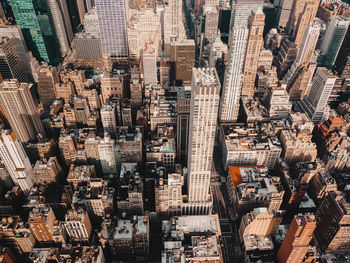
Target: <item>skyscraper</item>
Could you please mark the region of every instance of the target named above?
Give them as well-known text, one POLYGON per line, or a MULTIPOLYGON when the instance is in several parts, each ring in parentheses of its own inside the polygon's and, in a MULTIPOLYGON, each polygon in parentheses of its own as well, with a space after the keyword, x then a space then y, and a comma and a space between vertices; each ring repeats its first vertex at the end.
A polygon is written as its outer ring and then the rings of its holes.
POLYGON ((43 127, 38 114, 37 108, 33 100, 32 96, 30 92, 30 85, 32 84, 20 83, 16 79, 12 79, 7 81, 3 81, 0 85, 0 103, 6 114, 8 120, 12 129, 15 133, 18 139, 23 142, 28 142, 29 140, 36 139, 38 134, 45 135, 43 127))
POLYGON ((108 53, 112 57, 120 59, 124 59, 128 58, 128 44, 126 23, 125 4, 124 0, 96 0, 96 10, 98 18, 98 22, 100 30, 100 34, 102 47, 102 53, 108 53))
POLYGON ((22 60, 18 53, 13 40, 7 37, 0 37, 0 71, 3 79, 10 79, 15 78, 22 82, 28 82, 29 80, 27 73, 22 62, 22 60))
POLYGON ((331 69, 334 65, 346 34, 350 23, 349 19, 342 16, 333 16, 327 26, 326 32, 322 41, 321 48, 320 47, 321 53, 318 59, 318 64, 326 67, 331 69))
POLYGON ((312 85, 310 91, 307 95, 299 104, 299 109, 306 113, 314 123, 318 123, 323 121, 323 120, 328 118, 329 107, 328 104, 328 100, 335 82, 336 78, 328 69, 323 67, 319 67, 316 71, 314 76, 312 85))
POLYGON ((288 23, 287 24, 287 31, 293 35, 294 42, 298 48, 300 47, 305 31, 310 23, 314 21, 318 8, 320 0, 295 0, 293 4, 288 23))
POLYGON ((239 100, 241 93, 244 60, 246 52, 246 48, 248 36, 248 19, 251 14, 252 8, 259 6, 262 7, 264 1, 260 0, 236 0, 232 2, 232 8, 229 39, 228 46, 229 44, 229 54, 228 65, 225 72, 222 95, 220 105, 220 121, 227 122, 236 121, 238 117, 239 107, 239 100))
MULTIPOLYGON (((52 22, 52 26, 55 31, 56 37, 59 43, 61 56, 64 57, 67 53, 70 47, 70 42, 72 39, 68 40, 68 33, 63 14, 62 14, 60 6, 58 1, 56 0, 47 0, 49 12, 50 14, 50 19, 52 22)), ((72 37, 72 32, 69 32, 69 36, 72 37)), ((60 1, 62 4, 63 2, 60 1)))
POLYGON ((280 248, 277 254, 277 263, 296 262, 302 262, 307 253, 309 249, 309 244, 312 238, 314 231, 316 227, 316 223, 315 216, 310 214, 311 215, 300 215, 294 216, 293 220, 284 239, 280 248))
POLYGON ((195 63, 195 42, 191 38, 186 40, 176 41, 171 44, 170 55, 170 82, 175 82, 179 85, 190 84, 192 76, 192 69, 195 63))
POLYGON ((257 6, 252 9, 252 12, 248 20, 248 28, 249 32, 248 37, 248 42, 246 50, 246 58, 244 63, 242 88, 241 95, 246 96, 253 97, 256 75, 261 48, 263 47, 263 34, 265 22, 265 16, 261 7, 257 6))
POLYGON ((185 33, 183 21, 183 15, 182 11, 183 9, 182 5, 182 1, 176 0, 167 0, 164 7, 164 11, 162 24, 163 26, 163 37, 165 54, 169 56, 170 49, 170 45, 172 41, 181 40, 185 38, 185 33))
POLYGON ((52 26, 48 6, 46 1, 30 0, 11 0, 10 3, 17 23, 21 29, 28 48, 38 60, 42 61, 43 60, 49 62, 54 65, 58 63, 59 53, 58 55, 59 44, 55 35, 55 28, 52 26))
POLYGON ((188 166, 189 175, 188 176, 188 183, 189 201, 193 206, 192 213, 207 213, 207 211, 203 211, 201 204, 209 203, 210 199, 209 190, 211 170, 212 166, 214 142, 217 123, 217 118, 219 102, 220 84, 215 68, 194 68, 192 77, 191 108, 189 135, 188 166))
POLYGON ((319 245, 320 249, 326 253, 347 254, 350 252, 350 245, 349 238, 350 232, 349 228, 350 212, 350 206, 341 195, 332 192, 325 196, 317 210, 316 215, 317 225, 314 233, 319 245))
POLYGON ((44 107, 49 107, 54 100, 56 99, 55 92, 55 85, 59 83, 59 79, 58 75, 57 70, 56 68, 47 64, 43 63, 41 66, 40 70, 38 73, 38 86, 37 90, 40 98, 40 100, 44 107))
POLYGON ((28 194, 30 190, 34 183, 33 174, 33 170, 29 159, 25 152, 23 147, 21 143, 17 140, 15 134, 8 130, 1 130, 0 139, 0 158, 2 161, 14 184, 19 186, 24 193, 28 194))
POLYGON ((150 45, 149 45, 144 49, 142 51, 142 69, 144 81, 145 85, 150 84, 157 84, 157 70, 156 59, 157 59, 156 55, 156 51, 154 47, 150 45))

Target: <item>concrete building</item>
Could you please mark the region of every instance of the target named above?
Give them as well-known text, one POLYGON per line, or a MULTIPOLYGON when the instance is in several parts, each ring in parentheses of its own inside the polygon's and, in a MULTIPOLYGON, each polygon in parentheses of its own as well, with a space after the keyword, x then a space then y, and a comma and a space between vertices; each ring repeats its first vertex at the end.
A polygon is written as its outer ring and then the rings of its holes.
POLYGON ((101 86, 102 102, 103 104, 107 104, 109 103, 111 98, 116 98, 123 99, 124 97, 124 85, 123 76, 120 74, 116 72, 108 74, 104 74, 101 78, 101 86))
POLYGON ((289 100, 289 95, 287 91, 286 90, 286 85, 281 84, 279 87, 270 89, 268 95, 267 93, 268 104, 268 108, 271 119, 278 119, 280 120, 287 119, 288 115, 292 108, 292 105, 289 100))
POLYGON ((77 59, 98 59, 102 57, 102 53, 101 40, 99 36, 100 35, 89 34, 85 32, 80 33, 76 34, 73 41, 76 52, 77 59))
POLYGON ((87 212, 81 209, 77 210, 70 210, 65 216, 65 220, 64 225, 69 237, 72 241, 89 241, 90 236, 92 229, 91 223, 87 212))
POLYGON ((19 83, 16 79, 12 79, 7 81, 3 81, 0 85, 0 102, 3 109, 6 115, 12 129, 15 133, 18 139, 23 142, 28 142, 29 140, 36 139, 39 134, 45 137, 45 132, 39 117, 37 109, 30 91, 31 84, 19 83))
POLYGON ((208 211, 202 211, 200 204, 210 202, 209 188, 213 156, 214 142, 217 123, 217 117, 219 104, 220 84, 215 68, 200 68, 193 69, 190 114, 189 144, 188 155, 188 169, 189 173, 188 180, 188 184, 189 202, 193 204, 193 209, 192 213, 208 213, 208 211))
POLYGON ((259 207, 261 208, 256 208, 242 217, 242 218, 239 230, 239 234, 241 238, 249 236, 266 236, 275 235, 281 222, 283 217, 281 211, 268 211, 266 207, 259 207))
POLYGON ((142 164, 143 157, 142 142, 143 141, 142 137, 142 131, 140 127, 134 129, 130 129, 126 126, 124 126, 119 128, 116 140, 117 149, 121 163, 130 163, 137 162, 138 166, 142 164))
POLYGON ((51 157, 47 160, 38 160, 35 164, 33 168, 33 172, 34 182, 37 184, 49 184, 54 182, 58 182, 58 184, 61 180, 60 176, 62 171, 62 169, 58 162, 56 157, 51 157))
POLYGON ((264 166, 229 166, 229 173, 227 181, 227 188, 230 200, 234 204, 237 209, 237 213, 241 215, 245 214, 251 211, 255 208, 262 207, 266 207, 269 212, 275 211, 279 210, 283 200, 284 190, 283 191, 279 177, 271 177, 268 173, 268 171, 264 166))
POLYGON ((226 170, 231 165, 264 165, 269 169, 273 169, 282 151, 281 144, 276 136, 267 136, 267 138, 259 138, 258 133, 254 128, 243 128, 239 126, 229 125, 221 125, 219 132, 219 143, 222 149, 222 161, 226 170))
POLYGON ((34 182, 33 170, 29 159, 23 148, 22 144, 17 140, 15 134, 8 130, 1 130, 0 150, 0 156, 2 161, 14 184, 19 186, 22 191, 27 195, 30 191, 31 187, 33 186, 34 182))

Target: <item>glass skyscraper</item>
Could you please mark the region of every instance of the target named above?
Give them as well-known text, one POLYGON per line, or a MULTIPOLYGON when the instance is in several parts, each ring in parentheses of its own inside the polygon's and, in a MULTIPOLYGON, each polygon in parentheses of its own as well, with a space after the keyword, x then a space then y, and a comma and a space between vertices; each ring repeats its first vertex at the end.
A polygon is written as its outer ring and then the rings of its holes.
POLYGON ((58 64, 59 60, 59 46, 57 38, 55 34, 54 29, 50 20, 49 12, 46 0, 9 0, 17 23, 21 29, 28 48, 39 61, 46 61, 54 65, 58 64))
POLYGON ((111 57, 117 58, 124 59, 128 58, 128 44, 126 24, 125 4, 123 0, 96 0, 96 9, 98 18, 98 22, 100 30, 100 34, 102 47, 102 52, 107 53, 111 55, 111 57))

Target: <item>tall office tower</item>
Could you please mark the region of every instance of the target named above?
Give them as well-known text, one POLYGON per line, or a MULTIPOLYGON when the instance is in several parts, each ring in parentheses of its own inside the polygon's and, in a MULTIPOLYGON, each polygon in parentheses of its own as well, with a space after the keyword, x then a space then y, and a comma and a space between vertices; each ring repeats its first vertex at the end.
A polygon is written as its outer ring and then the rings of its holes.
POLYGON ((21 60, 29 77, 32 78, 32 72, 30 60, 32 55, 29 54, 23 35, 21 30, 18 25, 4 25, 0 26, 0 37, 7 37, 13 40, 15 46, 21 60))
MULTIPOLYGON (((64 57, 67 53, 70 48, 70 43, 68 39, 68 34, 66 28, 66 26, 63 15, 60 8, 59 3, 57 0, 47 0, 48 7, 50 15, 50 19, 52 22, 53 29, 55 30, 56 37, 59 43, 61 56, 64 57)), ((72 33, 70 33, 71 38, 72 37, 72 33)))
POLYGON ((277 255, 277 263, 298 262, 303 262, 304 259, 309 249, 309 244, 312 238, 314 231, 316 227, 316 223, 315 216, 311 214, 305 215, 295 215, 280 248, 279 249, 277 255))
POLYGON ((218 26, 219 15, 218 8, 219 2, 217 1, 209 1, 207 0, 204 6, 205 26, 204 31, 204 35, 208 42, 211 43, 215 38, 217 34, 218 26))
POLYGON ((160 15, 156 13, 154 9, 144 9, 132 15, 132 16, 128 21, 127 28, 128 32, 128 36, 129 52, 130 59, 139 60, 141 54, 142 48, 143 50, 147 44, 152 44, 155 49, 156 55, 160 49, 161 45, 161 36, 162 32, 160 15))
POLYGON ((274 3, 274 5, 277 9, 276 23, 278 26, 283 28, 287 26, 288 19, 289 19, 292 7, 294 1, 292 0, 275 0, 274 3))
POLYGON ((284 81, 288 82, 291 80, 295 79, 296 75, 300 73, 299 71, 303 71, 304 68, 308 66, 310 62, 315 62, 315 50, 317 42, 319 37, 320 31, 320 25, 318 22, 314 22, 310 24, 304 34, 303 40, 299 49, 295 60, 288 71, 285 75, 283 79, 284 81))
POLYGON ((128 47, 127 32, 126 23, 125 6, 125 2, 121 0, 96 0, 96 10, 98 18, 102 48, 102 53, 108 53, 112 58, 123 59, 128 59, 128 47))
POLYGON ((145 49, 142 50, 142 55, 141 53, 142 61, 142 71, 145 85, 152 84, 157 84, 157 73, 156 56, 156 52, 155 48, 151 45, 147 45, 145 49))
POLYGON ((13 40, 7 37, 0 37, 0 72, 3 79, 11 79, 15 78, 22 82, 28 82, 29 80, 28 76, 21 58, 18 53, 13 40))
POLYGON ((331 18, 331 19, 327 27, 320 49, 321 53, 318 59, 318 64, 326 67, 330 69, 334 66, 336 60, 346 34, 350 23, 349 19, 342 16, 335 16, 331 18))
POLYGON ((46 63, 42 63, 40 70, 38 73, 38 86, 37 90, 40 98, 40 100, 44 107, 48 108, 51 104, 56 98, 55 91, 55 85, 59 83, 59 79, 56 67, 50 66, 46 63))
POLYGON ((248 41, 246 51, 246 55, 243 70, 243 78, 241 94, 243 96, 254 97, 254 89, 257 70, 260 52, 264 42, 263 38, 263 34, 265 22, 265 16, 261 7, 257 6, 252 9, 252 12, 248 20, 248 31, 249 29, 248 37, 248 41))
POLYGON ((195 63, 195 42, 191 39, 186 40, 176 41, 171 44, 170 57, 170 81, 171 83, 175 82, 177 86, 178 85, 188 85, 191 83, 192 73, 192 69, 195 63))
POLYGON ((242 73, 244 61, 244 55, 246 51, 246 46, 248 35, 248 31, 246 26, 236 26, 230 29, 229 44, 229 59, 228 65, 225 70, 223 88, 220 105, 220 122, 233 122, 237 121, 239 110, 239 101, 241 93, 242 79, 242 73))
POLYGON ((226 52, 227 55, 227 52, 228 48, 226 43, 225 45, 221 39, 220 34, 218 34, 212 42, 210 46, 209 57, 209 66, 211 67, 215 67, 216 63, 217 60, 223 58, 223 56, 226 52))
POLYGON ((21 29, 28 48, 39 61, 43 60, 49 62, 54 65, 58 64, 59 60, 59 55, 57 51, 59 48, 59 44, 56 39, 55 33, 55 29, 52 24, 52 20, 50 17, 48 7, 46 1, 26 0, 11 0, 10 3, 17 23, 21 29))
POLYGON ((31 188, 34 184, 33 171, 30 161, 21 143, 16 138, 13 132, 6 130, 1 130, 0 145, 0 157, 2 161, 14 184, 19 186, 24 193, 27 194, 29 193, 31 188))
POLYGON ((64 25, 67 36, 68 42, 70 44, 72 42, 74 35, 73 36, 72 22, 70 17, 69 10, 67 3, 67 0, 56 0, 60 11, 64 22, 64 25))
POLYGON ((185 31, 183 21, 183 12, 182 1, 176 0, 167 0, 164 9, 163 19, 162 24, 163 28, 162 33, 163 31, 163 39, 165 55, 170 55, 170 45, 172 41, 176 41, 184 39, 186 38, 185 31))
POLYGON ((217 121, 220 93, 220 82, 217 74, 215 68, 193 68, 190 114, 189 144, 188 155, 188 187, 189 201, 192 205, 192 213, 207 213, 210 211, 203 211, 202 207, 206 207, 206 203, 210 203, 209 187, 213 157, 213 153, 215 134, 217 126, 217 121))
POLYGON ((116 158, 117 154, 117 150, 115 144, 115 140, 111 139, 108 133, 105 133, 103 138, 100 142, 98 146, 98 151, 102 168, 104 174, 113 174, 117 173, 117 162, 116 158))
POLYGON ((229 48, 229 54, 228 65, 225 72, 222 95, 220 105, 220 122, 231 122, 237 120, 239 111, 239 101, 241 93, 244 60, 246 52, 246 48, 248 37, 248 19, 251 14, 252 9, 257 6, 262 7, 264 1, 260 0, 251 0, 247 1, 243 0, 236 0, 232 2, 232 8, 230 26, 230 31, 228 44, 229 48))
POLYGON ((311 120, 315 123, 319 123, 328 118, 329 108, 328 104, 328 100, 335 82, 336 78, 327 68, 323 67, 318 67, 313 79, 313 82, 310 90, 306 97, 298 104, 299 109, 307 114, 311 120))
POLYGON ((295 0, 292 8, 288 23, 287 24, 287 28, 288 32, 292 34, 295 45, 298 47, 301 45, 305 30, 307 29, 307 26, 313 22, 316 16, 319 4, 319 0, 295 0))
POLYGON ((102 106, 100 111, 102 124, 104 131, 109 133, 112 134, 117 132, 117 128, 116 111, 116 104, 114 103, 109 103, 111 104, 107 105, 106 104, 102 106))
POLYGON ((87 13, 85 14, 84 19, 84 29, 86 33, 97 35, 100 33, 98 23, 98 18, 95 7, 94 9, 92 9, 87 13))
POLYGON ((32 139, 36 139, 38 134, 45 135, 45 133, 40 119, 38 113, 37 108, 35 104, 30 91, 30 86, 33 84, 19 83, 16 79, 12 79, 7 81, 3 81, 0 85, 0 103, 2 107, 6 114, 8 120, 12 129, 15 133, 17 138, 22 142, 27 142, 32 139))
POLYGON ((188 139, 189 129, 190 113, 191 91, 190 87, 185 87, 178 90, 177 95, 177 137, 176 135, 177 143, 176 142, 177 149, 176 156, 178 160, 182 163, 186 163, 187 159, 188 149, 188 139))
POLYGON ((314 234, 318 242, 319 246, 322 251, 326 253, 337 254, 348 254, 350 251, 350 244, 349 240, 350 230, 349 226, 350 214, 350 204, 344 200, 342 196, 337 194, 331 191, 329 194, 325 196, 320 205, 316 213, 317 225, 314 234))

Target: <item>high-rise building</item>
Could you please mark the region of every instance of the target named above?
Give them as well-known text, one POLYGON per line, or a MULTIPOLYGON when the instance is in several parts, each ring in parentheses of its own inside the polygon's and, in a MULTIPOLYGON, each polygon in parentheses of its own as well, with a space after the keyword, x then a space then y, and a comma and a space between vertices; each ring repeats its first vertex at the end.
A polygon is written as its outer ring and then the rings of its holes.
POLYGON ((328 118, 329 108, 328 104, 328 100, 335 82, 336 78, 328 69, 323 67, 319 67, 316 71, 314 76, 312 85, 310 90, 306 97, 298 104, 300 110, 306 113, 314 123, 319 123, 328 118))
POLYGON ((186 35, 185 32, 183 20, 183 12, 182 1, 174 0, 168 0, 164 6, 164 12, 162 16, 162 26, 163 38, 165 55, 170 55, 170 45, 172 41, 180 41, 184 39, 186 35))
POLYGON ((16 48, 18 54, 21 59, 22 62, 29 77, 32 77, 31 61, 30 61, 32 56, 28 51, 22 32, 18 25, 3 25, 1 26, 0 27, 0 37, 7 37, 12 39, 16 48))
POLYGON ((244 61, 244 56, 246 49, 246 44, 248 36, 248 31, 246 26, 236 26, 230 29, 229 44, 230 48, 228 53, 229 53, 228 65, 225 72, 222 95, 220 105, 220 122, 233 122, 237 121, 239 110, 239 101, 241 93, 242 77, 242 73, 244 61))
POLYGON ((318 242, 320 248, 323 252, 335 254, 348 254, 350 251, 349 235, 350 233, 349 227, 350 213, 350 206, 341 195, 337 195, 335 192, 331 192, 325 196, 320 205, 316 213, 317 225, 314 234, 318 242))
POLYGON ((116 133, 117 129, 116 110, 116 105, 115 103, 111 103, 108 105, 103 105, 100 111, 102 124, 103 127, 105 132, 112 133, 116 133))
POLYGON ((87 211, 81 210, 71 210, 65 215, 65 219, 64 226, 71 240, 76 241, 87 241, 89 240, 92 229, 92 227, 87 211))
POLYGON ((286 27, 290 14, 294 0, 275 0, 274 3, 274 5, 277 9, 277 13, 276 22, 279 27, 286 27))
POLYGON ((21 58, 17 51, 16 47, 14 43, 14 40, 7 37, 0 37, 0 69, 1 75, 3 79, 11 79, 15 78, 22 82, 28 82, 29 80, 27 73, 21 58))
POLYGON ((305 215, 295 215, 291 224, 279 250, 277 254, 277 263, 298 262, 303 262, 304 259, 309 249, 309 244, 313 236, 313 233, 316 227, 316 221, 315 216, 311 214, 305 215))
POLYGON ((232 8, 230 26, 229 42, 228 46, 230 47, 228 57, 228 65, 225 72, 222 95, 220 105, 220 122, 229 122, 236 121, 238 117, 239 107, 239 98, 240 100, 242 82, 244 61, 248 37, 248 19, 251 14, 252 8, 259 6, 262 7, 264 1, 258 0, 251 0, 247 1, 243 0, 236 0, 232 2, 232 8))
POLYGON ((60 8, 60 3, 64 3, 64 1, 60 0, 47 0, 47 8, 49 9, 50 19, 52 22, 52 28, 53 28, 56 35, 56 37, 59 43, 61 56, 64 57, 67 53, 70 48, 70 41, 72 40, 73 34, 72 32, 67 33, 67 29, 68 21, 65 25, 65 22, 64 17, 61 11, 62 5, 60 8), (68 39, 68 34, 70 37, 70 39, 68 39))
POLYGON ((214 4, 210 4, 206 3, 204 7, 205 22, 204 35, 208 42, 211 43, 215 38, 217 33, 218 27, 219 14, 218 9, 218 3, 217 1, 217 5, 214 4))
POLYGON ((188 40, 183 40, 171 43, 170 52, 170 61, 171 65, 170 72, 170 82, 172 83, 174 82, 180 85, 190 84, 192 75, 192 69, 195 63, 195 42, 191 39, 186 39, 188 40))
POLYGON ((24 193, 27 194, 29 193, 31 188, 34 184, 33 171, 30 161, 22 145, 16 138, 13 132, 6 130, 1 130, 0 145, 0 157, 2 161, 14 184, 19 186, 24 193))
POLYGON ((116 173, 117 173, 117 159, 116 161, 117 154, 117 150, 115 144, 115 140, 111 139, 108 133, 105 133, 104 137, 100 142, 98 146, 98 151, 102 167, 103 173, 107 174, 116 173))
POLYGON ((12 129, 15 133, 18 139, 23 142, 27 142, 32 139, 36 139, 39 134, 45 136, 45 132, 38 114, 38 111, 33 99, 30 90, 30 86, 33 84, 19 83, 16 79, 12 79, 7 81, 3 81, 0 85, 0 103, 6 115, 12 129))
POLYGON ((257 70, 260 52, 263 45, 263 34, 265 22, 265 16, 261 7, 257 6, 251 10, 252 12, 248 20, 248 31, 249 29, 248 37, 248 41, 246 51, 246 56, 243 69, 243 78, 241 94, 242 96, 246 96, 253 97, 254 93, 254 89, 257 70))
POLYGON ((112 58, 123 59, 128 59, 128 44, 126 22, 125 6, 125 2, 121 0, 96 0, 96 10, 98 18, 98 23, 100 31, 101 42, 102 46, 102 53, 108 53, 112 58))
POLYGON ((177 147, 176 156, 179 161, 184 163, 187 159, 188 149, 188 138, 189 130, 190 112, 191 92, 190 87, 185 87, 182 89, 177 91, 177 97, 177 137, 176 135, 177 141, 176 145, 177 147))
POLYGON ((296 0, 292 6, 292 7, 288 23, 287 24, 287 28, 288 32, 292 34, 294 42, 299 48, 303 39, 304 33, 308 26, 310 24, 314 21, 319 5, 319 1, 309 0, 296 0))
POLYGON ((56 51, 60 49, 60 44, 57 40, 56 32, 47 2, 46 1, 26 0, 11 0, 10 3, 17 23, 21 29, 28 48, 39 61, 46 61, 53 65, 58 64, 59 52, 56 51))
POLYGON ((144 82, 145 85, 152 84, 157 84, 157 74, 156 55, 156 51, 154 47, 150 45, 149 44, 146 48, 142 50, 142 56, 141 54, 142 60, 142 70, 143 74, 144 82))
POLYGON ((200 68, 193 69, 190 114, 189 144, 188 157, 188 182, 189 202, 193 204, 193 208, 192 213, 208 213, 208 211, 202 211, 201 207, 201 203, 206 203, 210 202, 209 188, 213 156, 214 142, 217 123, 218 108, 219 104, 220 84, 218 76, 214 68, 200 68))
POLYGON ((318 64, 326 67, 331 69, 334 65, 341 47, 349 27, 350 21, 349 19, 342 16, 335 16, 331 18, 331 19, 327 27, 324 37, 323 36, 321 47, 320 46, 321 53, 318 59, 318 64))
POLYGON ((226 43, 225 45, 221 39, 220 34, 218 34, 214 39, 210 45, 209 56, 209 66, 211 67, 215 67, 216 63, 217 60, 223 58, 223 56, 226 52, 227 55, 227 52, 228 48, 226 43))
POLYGON ((41 103, 42 103, 44 107, 49 107, 54 100, 56 99, 55 90, 55 85, 59 83, 59 79, 56 67, 50 66, 46 63, 42 63, 40 70, 38 73, 38 88, 37 88, 41 103))

